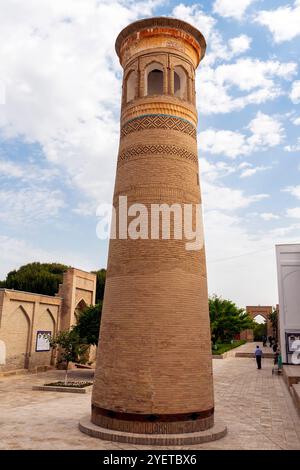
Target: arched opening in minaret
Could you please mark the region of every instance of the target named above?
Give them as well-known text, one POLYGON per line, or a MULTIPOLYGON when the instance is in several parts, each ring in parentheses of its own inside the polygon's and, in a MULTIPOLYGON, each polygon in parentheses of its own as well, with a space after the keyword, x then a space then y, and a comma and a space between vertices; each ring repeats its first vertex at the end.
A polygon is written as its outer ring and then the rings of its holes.
POLYGON ((135 98, 136 90, 136 72, 134 71, 130 71, 127 77, 126 82, 126 102, 128 102, 134 99, 135 98))
POLYGON ((187 76, 186 72, 182 67, 178 66, 174 68, 174 95, 182 99, 187 99, 187 76))
POLYGON ((145 95, 147 96, 163 94, 163 84, 164 80, 163 71, 163 67, 158 63, 152 63, 147 67, 146 72, 145 95))

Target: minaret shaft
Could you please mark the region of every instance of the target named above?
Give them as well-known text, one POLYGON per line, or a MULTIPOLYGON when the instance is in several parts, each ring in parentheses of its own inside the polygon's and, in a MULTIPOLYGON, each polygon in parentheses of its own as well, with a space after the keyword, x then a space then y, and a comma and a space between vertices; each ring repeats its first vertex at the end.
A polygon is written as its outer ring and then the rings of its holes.
MULTIPOLYGON (((117 239, 110 240, 107 274, 96 371, 92 399, 92 422, 102 427, 128 432, 152 434, 202 431, 213 426, 214 408, 210 333, 205 254, 204 246, 196 250, 187 250, 187 238, 179 239, 117 239)), ((124 71, 120 141, 113 205, 118 209, 120 196, 126 196, 128 207, 134 204, 144 204, 150 215, 152 204, 179 205, 184 215, 184 205, 196 205, 201 203, 200 193, 196 136, 197 114, 195 103, 195 69, 205 53, 205 42, 201 33, 186 23, 169 18, 154 18, 136 22, 124 29, 117 38, 116 47, 124 71)), ((174 218, 171 217, 171 236, 174 231, 174 218)))

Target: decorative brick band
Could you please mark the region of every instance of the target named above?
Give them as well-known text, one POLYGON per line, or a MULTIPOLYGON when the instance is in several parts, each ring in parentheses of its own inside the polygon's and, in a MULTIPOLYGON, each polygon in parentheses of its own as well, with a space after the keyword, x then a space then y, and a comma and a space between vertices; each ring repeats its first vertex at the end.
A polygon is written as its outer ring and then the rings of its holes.
POLYGON ((206 430, 213 426, 214 422, 214 407, 206 410, 188 413, 170 414, 145 414, 118 412, 101 408, 92 404, 92 422, 97 425, 110 429, 114 429, 127 432, 133 432, 153 434, 160 434, 166 433, 175 434, 179 432, 193 432, 206 430))
POLYGON ((196 140, 196 129, 193 124, 186 120, 175 116, 170 115, 158 114, 148 114, 140 117, 134 118, 124 124, 121 130, 121 136, 123 137, 133 132, 138 132, 147 129, 165 129, 178 131, 189 135, 196 140))
POLYGON ((198 157, 194 153, 189 151, 185 148, 179 147, 174 145, 158 144, 150 144, 148 145, 138 145, 128 148, 124 151, 119 154, 119 162, 125 162, 134 157, 138 157, 142 155, 174 155, 193 162, 194 163, 198 164, 198 157))

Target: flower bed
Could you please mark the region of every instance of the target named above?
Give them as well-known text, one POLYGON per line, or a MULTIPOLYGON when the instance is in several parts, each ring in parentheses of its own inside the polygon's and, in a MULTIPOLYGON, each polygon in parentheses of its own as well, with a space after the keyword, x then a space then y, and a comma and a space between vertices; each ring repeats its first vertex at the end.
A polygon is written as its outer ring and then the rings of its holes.
POLYGON ((224 353, 240 346, 246 343, 246 340, 234 340, 233 343, 221 343, 217 344, 217 348, 215 349, 214 347, 212 350, 212 354, 215 355, 220 355, 224 353))
POLYGON ((60 387, 77 388, 82 388, 87 387, 93 385, 93 383, 92 382, 74 381, 69 381, 65 384, 66 383, 61 381, 57 381, 55 382, 43 384, 46 386, 60 387))

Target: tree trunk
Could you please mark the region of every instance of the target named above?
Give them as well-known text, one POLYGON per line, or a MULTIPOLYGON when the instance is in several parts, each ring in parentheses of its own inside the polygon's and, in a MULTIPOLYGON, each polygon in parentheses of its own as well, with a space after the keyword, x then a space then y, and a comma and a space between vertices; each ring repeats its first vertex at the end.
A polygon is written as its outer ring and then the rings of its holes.
POLYGON ((66 364, 65 375, 64 384, 67 385, 68 381, 68 370, 69 362, 68 360, 66 364))

